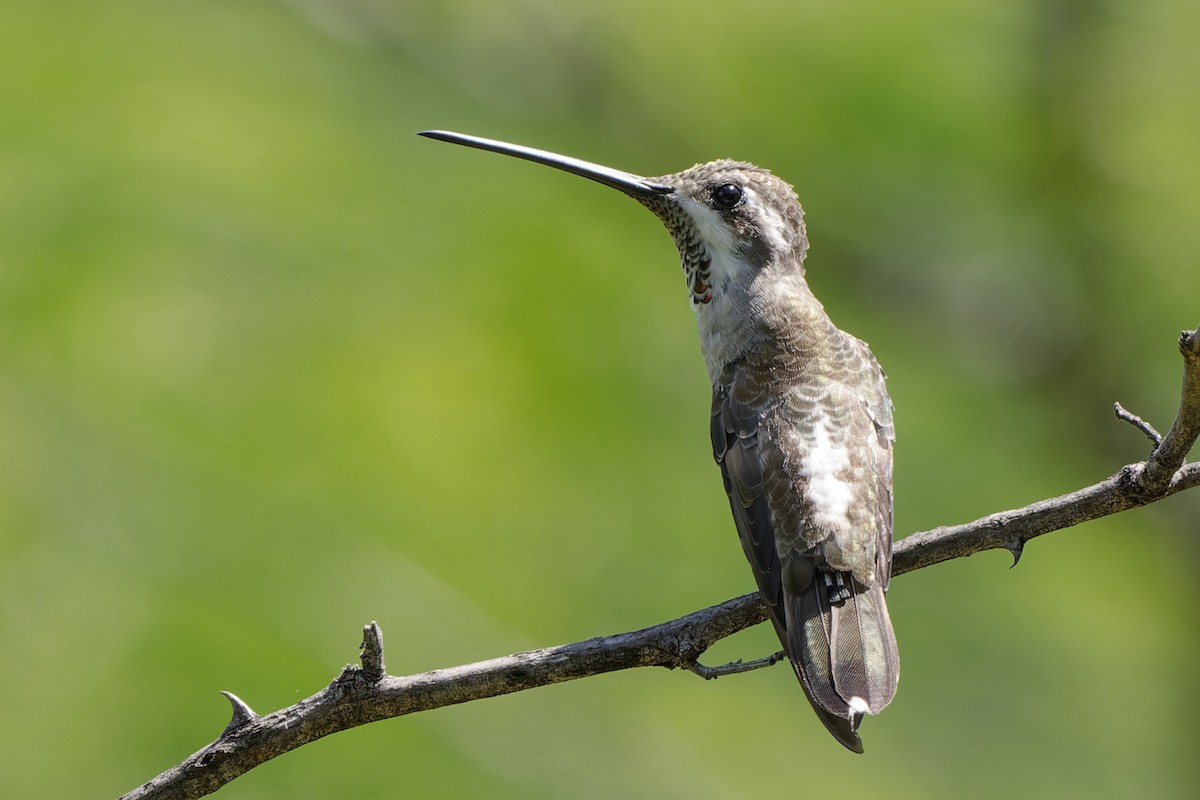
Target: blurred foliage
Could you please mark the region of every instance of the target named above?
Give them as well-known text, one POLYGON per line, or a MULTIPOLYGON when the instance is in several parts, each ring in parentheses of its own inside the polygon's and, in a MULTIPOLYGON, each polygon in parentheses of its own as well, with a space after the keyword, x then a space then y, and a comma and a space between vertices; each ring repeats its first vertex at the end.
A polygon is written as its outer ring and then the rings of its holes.
MULTIPOLYGON (((811 283, 838 323, 869 341, 889 373, 900 435, 896 466, 898 533, 966 520, 1092 483, 1147 452, 1144 439, 1110 414, 1115 399, 1166 429, 1178 394, 1177 330, 1200 323, 1200 5, 1190 1, 688 3, 382 0, 19 2, 6 3, 0 42, 0 616, 4 797, 116 796, 215 737, 228 715, 217 689, 233 690, 262 712, 316 692, 354 653, 362 623, 380 620, 393 673, 419 671, 650 624, 751 589, 707 443, 708 391, 671 242, 651 217, 615 192, 546 169, 415 138, 416 130, 438 126, 527 143, 653 175, 726 155, 762 163, 795 183, 809 215, 811 283)), ((894 798, 1185 797, 1196 789, 1199 497, 1194 493, 1032 542, 1018 570, 997 552, 900 577, 890 594, 905 670, 895 705, 865 726, 866 757, 844 754, 815 720, 786 668, 709 683, 662 671, 614 675, 393 721, 335 736, 258 769, 221 792, 232 797, 716 798, 844 793, 894 798)), ((722 644, 710 659, 762 656, 774 646, 762 627, 722 644)))

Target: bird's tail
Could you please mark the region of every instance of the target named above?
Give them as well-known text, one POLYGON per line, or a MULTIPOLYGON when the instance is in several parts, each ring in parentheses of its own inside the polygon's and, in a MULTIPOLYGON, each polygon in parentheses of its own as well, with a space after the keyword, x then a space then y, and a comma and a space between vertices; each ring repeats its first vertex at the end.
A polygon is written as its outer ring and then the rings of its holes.
POLYGON ((856 731, 865 713, 876 714, 890 703, 896 692, 899 674, 898 650, 881 585, 865 587, 849 575, 818 572, 803 592, 785 599, 786 631, 785 649, 810 702, 827 729, 847 748, 858 753, 863 752, 862 743, 856 731))

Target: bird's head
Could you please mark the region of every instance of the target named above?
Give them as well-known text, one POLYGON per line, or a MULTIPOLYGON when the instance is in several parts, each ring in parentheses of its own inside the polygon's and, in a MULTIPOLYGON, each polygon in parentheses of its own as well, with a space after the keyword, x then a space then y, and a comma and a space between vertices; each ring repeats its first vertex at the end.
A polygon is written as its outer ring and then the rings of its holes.
POLYGON ((648 178, 562 155, 513 144, 445 131, 424 131, 423 136, 534 161, 602 183, 635 198, 659 217, 672 235, 679 251, 693 307, 699 311, 735 284, 751 282, 767 266, 802 272, 807 243, 802 209, 791 186, 764 169, 745 162, 718 160, 664 176, 648 178))
POLYGON ((733 284, 753 280, 762 269, 773 266, 802 271, 807 242, 802 210, 792 187, 768 171, 745 162, 720 160, 694 166, 684 171, 651 179, 654 184, 672 188, 670 193, 635 196, 665 223, 679 250, 693 306, 707 305, 733 284))

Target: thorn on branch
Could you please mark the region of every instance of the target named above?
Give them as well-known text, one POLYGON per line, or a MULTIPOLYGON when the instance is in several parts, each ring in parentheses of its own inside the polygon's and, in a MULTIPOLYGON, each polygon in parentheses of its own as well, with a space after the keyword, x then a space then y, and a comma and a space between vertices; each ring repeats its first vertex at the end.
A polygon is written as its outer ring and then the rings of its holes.
POLYGON ((1018 564, 1023 553, 1023 549, 1025 545, 1025 541, 1018 536, 1009 542, 1006 546, 1012 555, 1014 560, 1010 567, 1011 570, 1018 564))
POLYGON ((1139 430, 1150 439, 1155 448, 1161 446, 1163 438, 1161 434, 1149 423, 1138 416, 1126 410, 1119 402, 1115 402, 1113 406, 1116 417, 1121 420, 1128 422, 1139 430))
POLYGON ((360 656, 363 676, 373 683, 380 681, 386 674, 383 651, 382 632, 376 621, 372 621, 369 625, 364 626, 363 633, 363 640, 360 646, 360 656))
POLYGON ((712 680, 722 676, 747 672, 772 666, 785 659, 785 654, 782 650, 769 656, 746 662, 739 660, 725 664, 711 667, 701 664, 697 661, 692 661, 685 665, 688 670, 707 680, 712 680))
POLYGON ((219 692, 229 701, 232 707, 232 717, 230 721, 222 732, 221 736, 224 736, 242 727, 250 722, 258 716, 246 703, 233 693, 226 691, 219 692))
POLYGON ((1181 331, 1179 342, 1179 348, 1181 353, 1187 361, 1194 363, 1200 358, 1200 326, 1196 330, 1192 331, 1185 330, 1181 331))

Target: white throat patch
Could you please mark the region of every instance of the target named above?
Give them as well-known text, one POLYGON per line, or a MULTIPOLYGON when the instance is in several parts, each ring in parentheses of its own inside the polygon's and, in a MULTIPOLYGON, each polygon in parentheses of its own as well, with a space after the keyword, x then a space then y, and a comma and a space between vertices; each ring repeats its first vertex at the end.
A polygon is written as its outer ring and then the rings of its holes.
MULTIPOLYGON (((679 205, 692 221, 711 261, 710 282, 719 289, 740 276, 746 268, 739 234, 719 213, 703 203, 686 196, 679 199, 679 205)), ((764 201, 751 187, 745 187, 745 203, 753 208, 764 239, 772 252, 785 253, 789 248, 786 224, 781 214, 764 201)))

